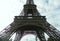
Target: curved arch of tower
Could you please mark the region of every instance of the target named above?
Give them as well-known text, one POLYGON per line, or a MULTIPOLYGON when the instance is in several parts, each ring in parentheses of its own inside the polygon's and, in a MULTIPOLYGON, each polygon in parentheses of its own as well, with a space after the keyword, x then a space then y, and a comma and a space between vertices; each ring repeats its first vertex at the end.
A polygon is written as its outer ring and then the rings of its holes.
POLYGON ((44 34, 45 32, 52 40, 53 41, 58 41, 56 40, 60 41, 60 31, 57 30, 57 29, 47 22, 45 16, 41 16, 39 12, 38 12, 36 7, 37 7, 34 3, 34 1, 32 0, 27 0, 26 4, 25 4, 22 12, 20 14, 22 15, 16 16, 15 15, 14 21, 8 26, 0 32, 0 41, 9 41, 10 37, 15 33, 16 33, 14 41, 20 41, 23 36, 29 34, 29 33, 32 34, 37 35, 37 36, 40 40, 41 41, 46 41, 44 34))

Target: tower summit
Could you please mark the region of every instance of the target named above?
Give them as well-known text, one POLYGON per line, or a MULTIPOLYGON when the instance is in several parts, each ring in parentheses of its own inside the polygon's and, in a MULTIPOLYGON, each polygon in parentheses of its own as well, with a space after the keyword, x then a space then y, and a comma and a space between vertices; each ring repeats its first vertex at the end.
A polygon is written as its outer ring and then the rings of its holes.
POLYGON ((37 9, 35 3, 34 5, 34 1, 32 0, 27 0, 26 4, 24 5, 24 9, 23 10, 20 14, 23 16, 40 16, 40 14, 37 9))
POLYGON ((34 1, 32 0, 27 0, 26 4, 34 4, 34 1))

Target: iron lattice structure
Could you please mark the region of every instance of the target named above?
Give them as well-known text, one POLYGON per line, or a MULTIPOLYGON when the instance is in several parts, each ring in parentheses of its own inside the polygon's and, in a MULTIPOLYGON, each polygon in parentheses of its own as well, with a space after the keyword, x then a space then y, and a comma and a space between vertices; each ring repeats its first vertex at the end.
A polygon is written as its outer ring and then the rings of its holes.
POLYGON ((41 16, 37 9, 35 8, 38 6, 35 5, 33 0, 27 0, 26 4, 25 4, 23 9, 19 16, 15 16, 14 21, 8 26, 0 32, 0 40, 3 41, 9 41, 10 38, 15 32, 16 34, 14 41, 20 41, 21 38, 25 35, 30 33, 31 34, 37 35, 37 36, 40 40, 41 41, 46 41, 44 34, 45 32, 52 40, 53 41, 60 41, 60 31, 57 30, 57 29, 47 22, 45 16, 41 16))

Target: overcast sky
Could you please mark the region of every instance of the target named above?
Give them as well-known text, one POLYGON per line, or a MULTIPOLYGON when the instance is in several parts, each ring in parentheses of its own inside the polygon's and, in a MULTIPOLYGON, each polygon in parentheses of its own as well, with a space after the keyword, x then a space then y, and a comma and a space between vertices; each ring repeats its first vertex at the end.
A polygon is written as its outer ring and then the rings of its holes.
MULTIPOLYGON (((23 8, 24 3, 25 5, 26 0, 0 0, 0 31, 10 24, 11 23, 13 22, 14 18, 14 16, 19 15, 23 8)), ((60 30, 60 0, 34 0, 34 1, 37 6, 38 11, 39 9, 40 14, 46 16, 47 21, 51 24, 57 29, 60 30)))

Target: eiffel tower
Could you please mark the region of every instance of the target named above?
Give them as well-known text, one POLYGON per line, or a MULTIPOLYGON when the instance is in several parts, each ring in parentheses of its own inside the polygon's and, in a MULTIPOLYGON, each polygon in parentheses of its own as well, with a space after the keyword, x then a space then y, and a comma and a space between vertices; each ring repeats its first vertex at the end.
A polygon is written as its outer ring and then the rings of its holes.
POLYGON ((0 32, 0 41, 9 41, 10 37, 15 33, 16 33, 14 41, 20 41, 23 36, 29 34, 33 34, 37 36, 40 40, 41 41, 46 41, 44 33, 46 33, 52 40, 53 41, 60 41, 60 31, 57 30, 57 29, 47 22, 45 16, 41 16, 36 7, 37 7, 34 3, 34 1, 32 0, 27 0, 26 4, 25 4, 23 9, 19 16, 15 16, 14 21, 4 29, 0 32))

